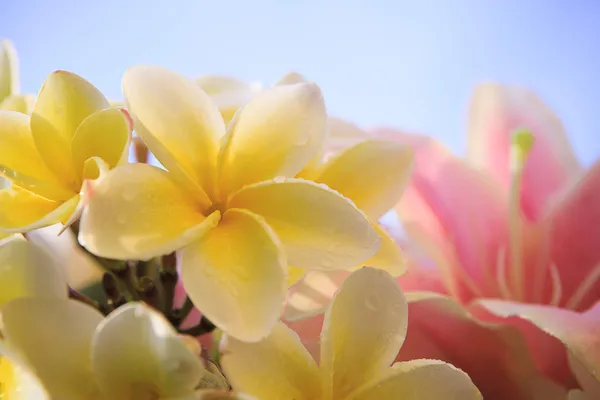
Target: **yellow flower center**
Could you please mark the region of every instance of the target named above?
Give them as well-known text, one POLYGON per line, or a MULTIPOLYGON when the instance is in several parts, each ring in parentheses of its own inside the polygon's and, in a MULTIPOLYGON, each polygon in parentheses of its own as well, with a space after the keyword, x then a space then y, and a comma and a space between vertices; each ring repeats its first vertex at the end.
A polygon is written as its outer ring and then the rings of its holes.
POLYGON ((16 378, 14 368, 12 364, 8 359, 4 357, 0 357, 0 399, 5 400, 11 400, 16 387, 16 378))

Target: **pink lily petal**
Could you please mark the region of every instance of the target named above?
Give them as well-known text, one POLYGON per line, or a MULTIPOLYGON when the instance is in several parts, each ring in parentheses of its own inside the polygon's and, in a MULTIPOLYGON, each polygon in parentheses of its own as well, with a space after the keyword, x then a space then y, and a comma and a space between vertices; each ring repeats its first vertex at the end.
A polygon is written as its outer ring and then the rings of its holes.
POLYGON ((546 378, 536 369, 524 339, 518 330, 509 325, 481 322, 452 299, 441 295, 408 292, 407 297, 409 304, 409 328, 407 337, 397 359, 399 361, 421 358, 439 359, 451 363, 466 372, 480 390, 486 400, 556 400, 565 398, 566 390, 546 378))
POLYGON ((547 217, 550 225, 551 248, 552 260, 556 265, 562 282, 564 298, 567 307, 581 310, 589 307, 597 300, 600 293, 600 159, 584 175, 562 198, 550 211, 547 217), (585 291, 583 285, 590 285, 585 291), (579 296, 568 304, 574 296, 579 296), (579 290, 582 296, 575 293, 579 290))
POLYGON ((545 332, 561 341, 579 362, 600 382, 600 302, 585 312, 577 312, 564 309, 546 306, 510 303, 496 300, 482 300, 477 303, 490 312, 501 317, 517 317, 530 322, 545 332))
MULTIPOLYGON (((428 138, 397 133, 396 139, 412 146, 415 151, 415 164, 412 180, 396 208, 407 232, 428 249, 434 249, 444 254, 431 257, 438 263, 443 258, 450 272, 444 271, 448 280, 448 275, 453 279, 450 283, 453 293, 463 301, 468 301, 476 295, 475 288, 486 293, 497 293, 494 269, 497 264, 497 256, 501 246, 506 242, 507 235, 506 218, 507 207, 505 199, 497 186, 482 174, 454 156, 440 144, 428 138), (460 287, 466 284, 468 288, 460 287)), ((383 135, 381 129, 374 134, 383 135)))
POLYGON ((511 135, 515 129, 522 128, 530 130, 536 138, 536 143, 528 159, 524 172, 521 202, 524 213, 530 220, 537 220, 548 199, 564 185, 568 179, 579 171, 580 167, 574 155, 561 122, 548 107, 534 93, 519 87, 488 83, 477 87, 471 99, 468 145, 469 159, 478 167, 488 172, 507 189, 510 185, 509 156, 511 135))

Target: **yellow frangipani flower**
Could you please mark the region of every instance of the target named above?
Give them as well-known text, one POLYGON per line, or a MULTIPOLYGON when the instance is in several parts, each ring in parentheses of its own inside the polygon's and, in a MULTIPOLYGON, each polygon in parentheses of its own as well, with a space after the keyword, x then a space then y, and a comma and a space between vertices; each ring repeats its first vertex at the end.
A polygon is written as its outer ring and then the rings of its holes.
POLYGON ((279 318, 287 287, 288 266, 328 270, 349 268, 369 259, 379 248, 381 240, 364 215, 352 202, 326 186, 294 177, 320 150, 325 136, 327 115, 319 88, 314 84, 280 86, 261 92, 239 111, 227 128, 215 104, 193 81, 160 67, 138 66, 128 70, 123 79, 123 92, 137 132, 167 171, 144 164, 126 165, 111 171, 97 185, 81 220, 79 240, 89 251, 108 258, 125 259, 146 259, 182 248, 181 269, 183 285, 197 308, 219 328, 242 340, 255 341, 266 336, 279 318))
POLYGON ((0 246, 0 315, 3 340, 0 345, 0 394, 10 399, 24 400, 45 399, 28 395, 43 386, 51 399, 72 400, 192 399, 197 387, 206 387, 203 382, 209 382, 214 387, 212 374, 204 368, 199 356, 188 347, 185 341, 164 317, 142 303, 129 303, 117 309, 105 318, 96 309, 77 301, 68 299, 67 286, 53 257, 41 247, 23 239, 14 239, 0 246))
POLYGON ((33 104, 33 96, 20 94, 19 67, 17 54, 12 43, 6 39, 0 42, 0 110, 11 110, 29 114, 33 104))
POLYGON ((10 232, 24 232, 61 222, 67 225, 77 219, 83 206, 82 184, 85 180, 97 178, 100 170, 111 168, 126 160, 131 129, 131 123, 127 114, 122 109, 110 107, 103 95, 91 84, 75 74, 57 70, 46 79, 37 97, 31 117, 15 111, 0 111, 0 174, 12 183, 9 187, 0 190, 0 229, 10 232))
POLYGON ((394 400, 398 399, 407 400, 459 400, 482 399, 480 393, 466 374, 450 365, 436 360, 419 360, 397 363, 391 366, 405 338, 407 329, 407 303, 397 281, 384 271, 367 267, 356 271, 345 280, 327 309, 321 334, 321 361, 318 365, 302 344, 295 332, 280 322, 267 338, 257 343, 247 343, 226 337, 222 360, 223 368, 233 388, 265 400, 394 400))
MULTIPOLYGON (((295 177, 302 178, 325 184, 353 201, 359 209, 369 216, 373 226, 382 238, 382 244, 379 252, 371 259, 357 266, 367 265, 384 269, 395 276, 399 276, 405 271, 405 262, 398 246, 383 228, 379 225, 378 220, 397 203, 411 175, 413 159, 413 151, 407 146, 394 141, 382 140, 370 140, 367 133, 350 123, 335 117, 327 117, 327 135, 320 148, 313 158, 295 177)), ((226 121, 232 119, 235 113, 263 88, 257 83, 246 83, 231 77, 216 75, 206 75, 195 81, 212 98, 226 121)), ((290 85, 309 82, 301 74, 291 72, 286 74, 277 81, 275 86, 290 85)), ((289 283, 291 285, 301 279, 307 270, 294 268, 290 272, 289 283)))

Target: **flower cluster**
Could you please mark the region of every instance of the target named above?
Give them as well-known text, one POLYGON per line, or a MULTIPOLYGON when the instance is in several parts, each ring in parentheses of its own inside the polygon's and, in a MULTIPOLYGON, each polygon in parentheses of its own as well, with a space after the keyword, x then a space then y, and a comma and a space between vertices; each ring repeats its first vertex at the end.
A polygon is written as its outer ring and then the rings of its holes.
POLYGON ((36 95, 20 94, 16 53, 9 41, 2 41, 0 59, 0 398, 31 400, 96 400, 221 399, 260 400, 593 399, 600 395, 600 207, 600 163, 583 172, 570 152, 561 124, 538 98, 526 90, 490 84, 479 87, 472 104, 470 162, 460 161, 431 139, 388 129, 367 131, 329 115, 319 86, 292 72, 268 88, 213 74, 194 80, 159 66, 142 65, 129 68, 122 78, 123 102, 110 102, 86 79, 66 71, 51 72, 36 95), (59 224, 61 236, 74 235, 77 250, 96 263, 103 276, 92 288, 74 287, 63 260, 41 245, 34 231, 59 224), (398 236, 393 216, 398 216, 409 237, 398 236))

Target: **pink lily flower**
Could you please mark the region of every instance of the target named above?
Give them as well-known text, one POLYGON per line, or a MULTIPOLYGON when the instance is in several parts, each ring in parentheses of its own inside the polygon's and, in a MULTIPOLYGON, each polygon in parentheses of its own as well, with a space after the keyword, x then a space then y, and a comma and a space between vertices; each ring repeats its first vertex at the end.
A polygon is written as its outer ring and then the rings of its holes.
POLYGON ((401 280, 405 290, 434 290, 438 295, 415 295, 411 304, 407 345, 398 358, 433 357, 448 361, 469 373, 487 399, 542 399, 565 398, 566 391, 578 386, 569 368, 565 346, 555 337, 544 333, 544 324, 521 313, 522 303, 555 306, 547 310, 558 321, 563 320, 562 310, 585 311, 600 300, 600 160, 585 171, 577 162, 560 121, 536 95, 522 88, 485 84, 476 89, 470 108, 468 157, 464 161, 452 155, 439 144, 430 139, 381 130, 375 134, 394 137, 412 145, 416 151, 416 163, 412 181, 396 209, 409 236, 421 245, 437 269, 413 268, 401 280), (536 141, 533 146, 527 133, 514 133, 520 129, 527 129, 536 141), (483 299, 503 299, 492 307, 483 299))
MULTIPOLYGON (((523 88, 484 83, 475 90, 470 108, 468 157, 461 160, 431 138, 406 134, 390 129, 375 130, 372 135, 404 142, 416 151, 413 178, 395 209, 411 241, 398 241, 408 252, 409 271, 399 279, 409 302, 409 325, 406 343, 398 355, 398 361, 420 358, 438 359, 451 363, 469 374, 486 400, 555 400, 577 395, 578 388, 584 389, 577 373, 571 370, 569 360, 573 341, 579 340, 583 335, 558 335, 544 323, 555 319, 555 325, 572 326, 566 316, 586 315, 585 322, 599 317, 599 312, 582 314, 600 300, 600 160, 584 170, 574 156, 561 122, 536 95, 523 88), (536 308, 542 308, 545 318, 536 318, 536 308)), ((324 303, 345 275, 321 275, 308 276, 291 293, 297 303, 316 309, 324 303)), ((291 325, 303 339, 308 349, 316 349, 321 316, 300 320, 297 310, 286 311, 291 325)), ((582 340, 587 347, 600 346, 599 341, 582 340)), ((343 145, 358 139, 353 135, 350 139, 337 136, 343 145)), ((573 330, 583 329, 581 324, 573 324, 573 330)))

